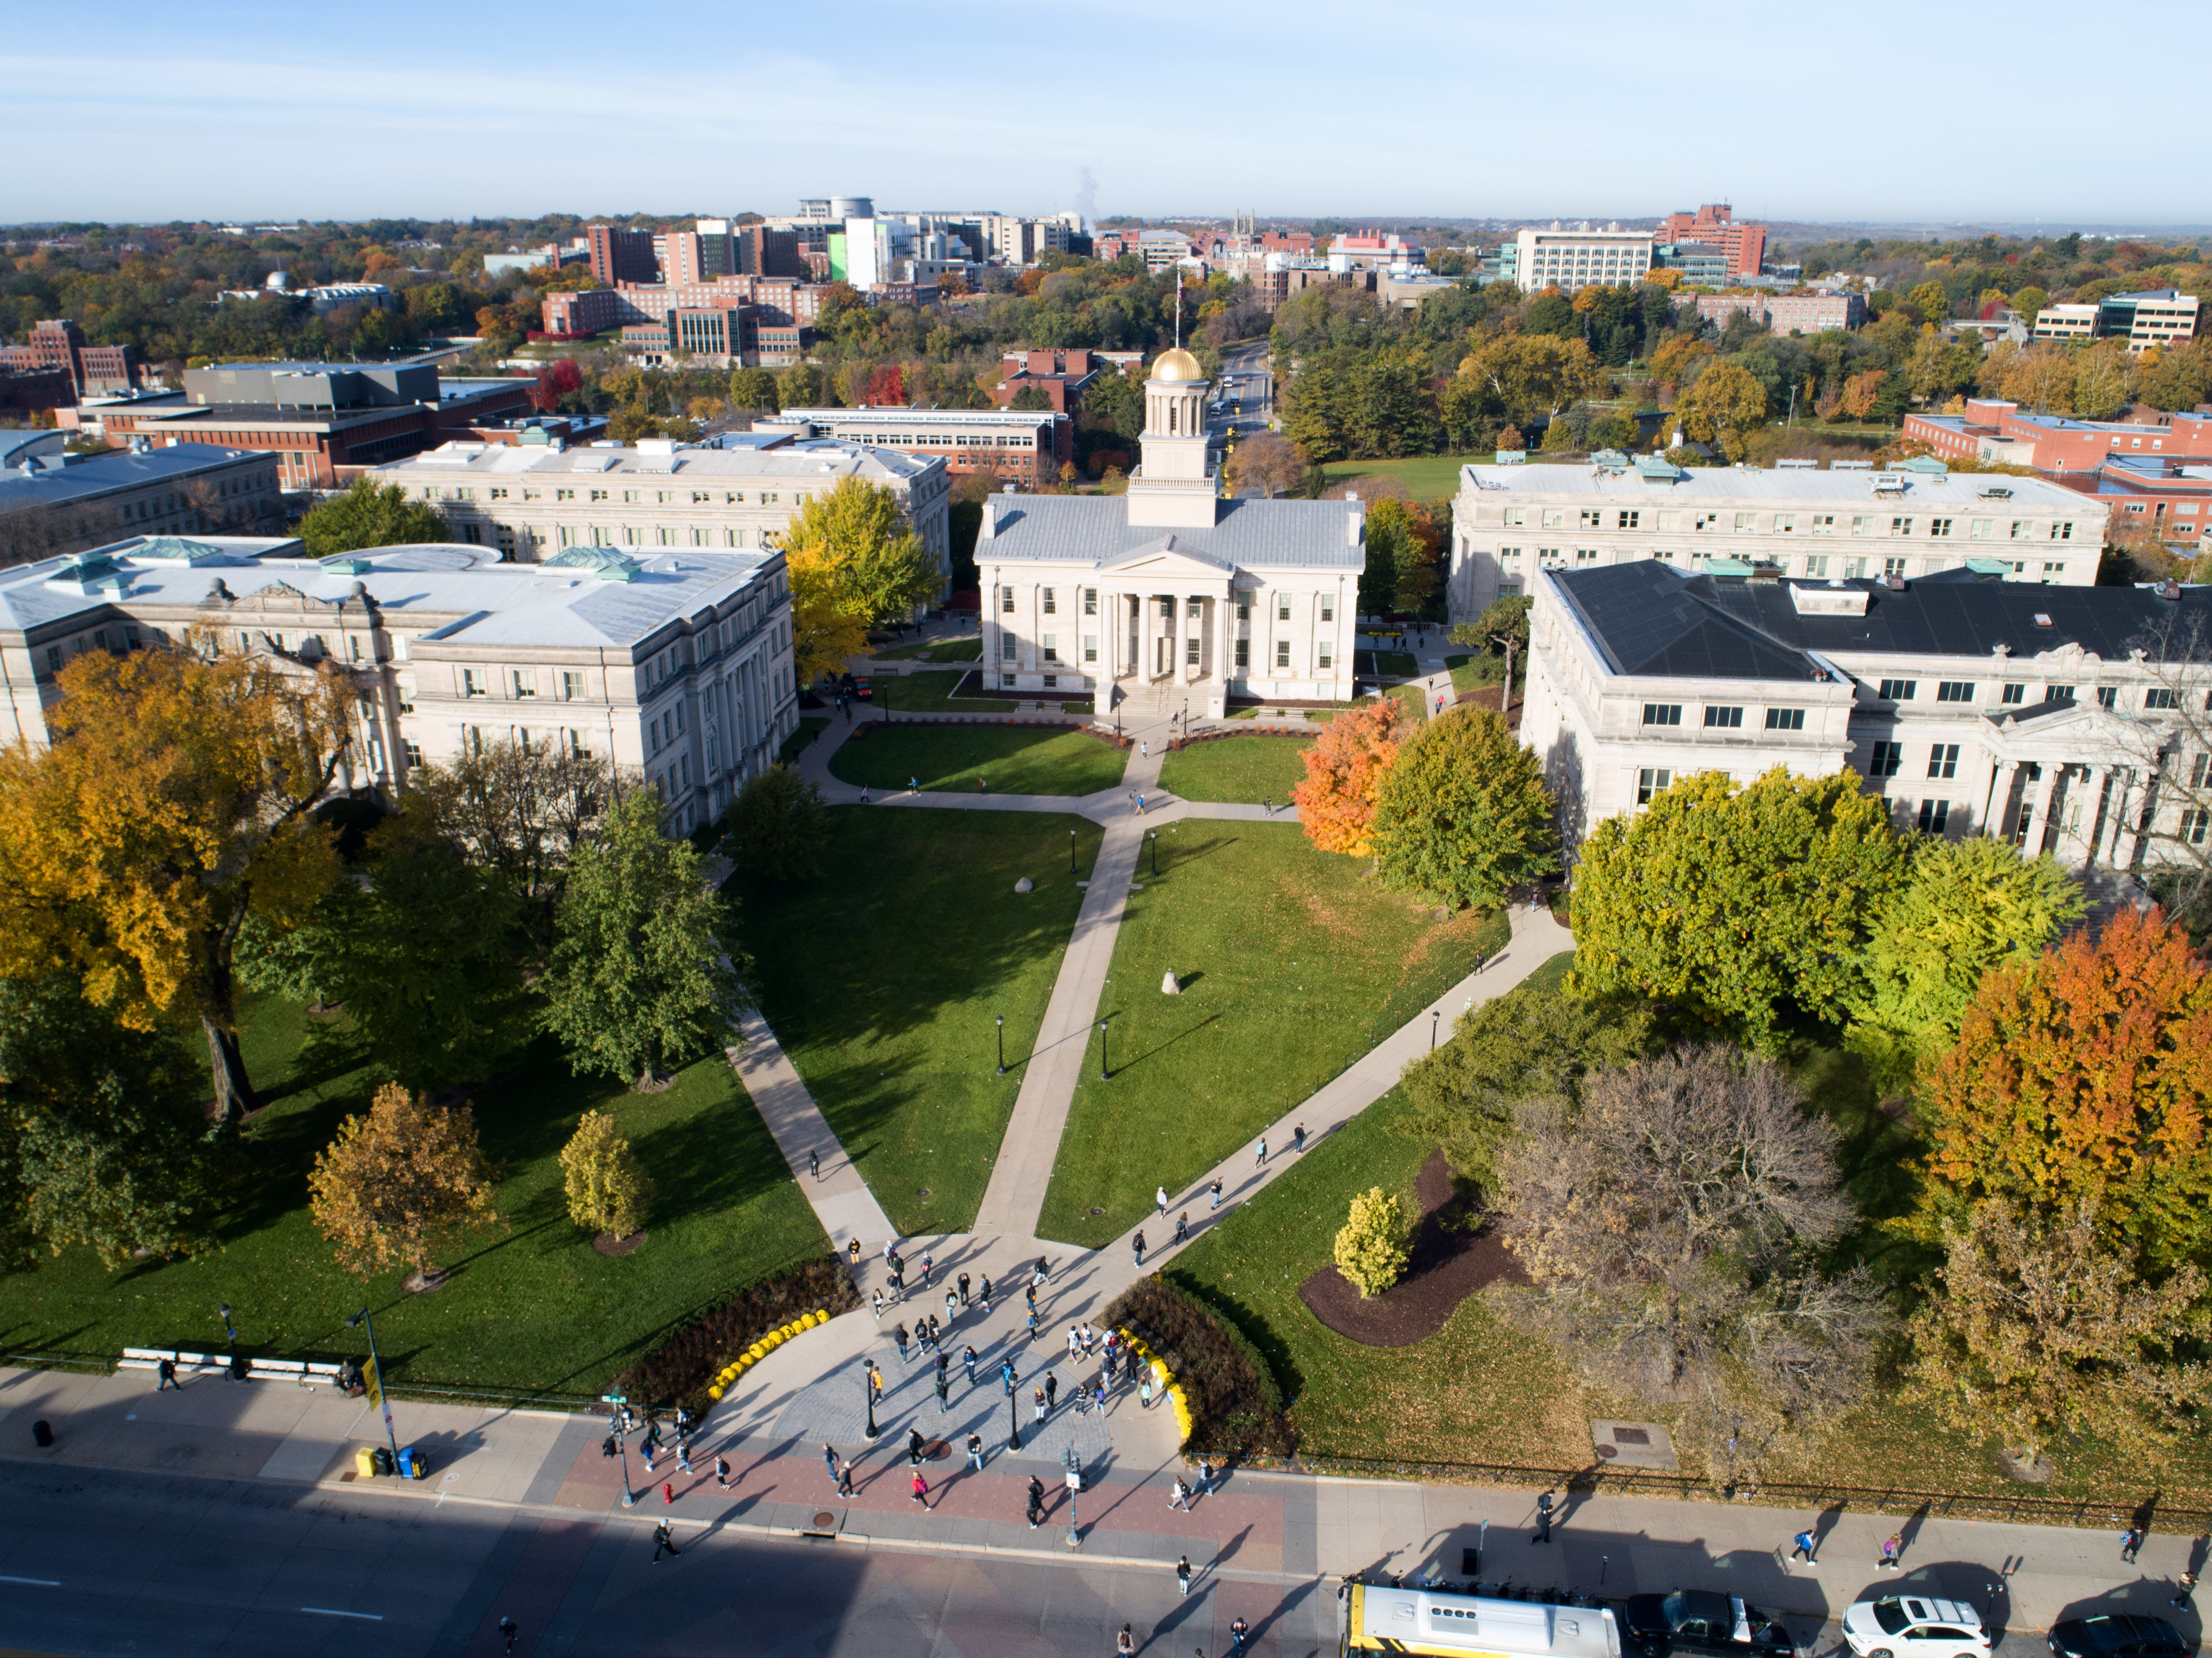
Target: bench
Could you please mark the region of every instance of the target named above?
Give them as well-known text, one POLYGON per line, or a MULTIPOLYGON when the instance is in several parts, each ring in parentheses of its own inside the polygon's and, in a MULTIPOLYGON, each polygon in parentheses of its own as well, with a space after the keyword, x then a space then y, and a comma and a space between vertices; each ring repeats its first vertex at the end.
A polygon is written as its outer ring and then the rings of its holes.
MULTIPOLYGON (((117 1365, 118 1370, 157 1370, 164 1359, 173 1362, 179 1375, 225 1374, 229 1369, 228 1357, 174 1350, 125 1349, 117 1365)), ((248 1377, 270 1380, 289 1379, 301 1386, 337 1382, 342 1367, 335 1363, 256 1358, 248 1361, 248 1377)))

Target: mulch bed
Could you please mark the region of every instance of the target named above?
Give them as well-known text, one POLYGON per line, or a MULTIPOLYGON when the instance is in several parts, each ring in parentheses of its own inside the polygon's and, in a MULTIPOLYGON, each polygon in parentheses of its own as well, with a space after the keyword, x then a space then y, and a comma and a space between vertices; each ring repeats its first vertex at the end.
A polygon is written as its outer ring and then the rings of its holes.
POLYGON ((611 1233, 601 1233, 593 1237, 592 1247, 597 1253, 605 1257, 617 1257, 626 1255, 642 1246, 646 1241, 647 1232, 642 1229, 619 1239, 611 1233))
POLYGON ((1319 1321, 1334 1332, 1363 1345, 1391 1348, 1412 1345, 1439 1332, 1467 1297, 1492 1283, 1525 1284, 1533 1281, 1499 1238, 1494 1219, 1473 1232, 1457 1229, 1468 1212, 1468 1201, 1455 1192, 1445 1157, 1439 1149, 1424 1165, 1416 1181, 1416 1195, 1422 1210, 1406 1277, 1382 1296, 1364 1299, 1334 1265, 1319 1270, 1300 1285, 1299 1295, 1319 1321))

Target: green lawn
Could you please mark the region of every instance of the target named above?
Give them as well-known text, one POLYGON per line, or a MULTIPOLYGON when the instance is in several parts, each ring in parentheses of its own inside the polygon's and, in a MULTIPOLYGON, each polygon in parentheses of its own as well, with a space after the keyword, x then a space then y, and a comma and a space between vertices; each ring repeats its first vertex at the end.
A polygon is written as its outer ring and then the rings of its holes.
POLYGON ((1495 953, 1508 936, 1504 917, 1434 920, 1435 912, 1379 890, 1360 860, 1315 852, 1295 824, 1182 821, 1158 834, 1159 879, 1146 855, 1119 936, 1102 1011, 1112 1016, 1108 1083, 1086 1062, 1042 1214, 1043 1236, 1090 1246, 1105 1242, 1142 1218, 1158 1183, 1177 1192, 1335 1075, 1468 971, 1476 951, 1495 953), (1170 999, 1158 987, 1170 969, 1184 980, 1183 993, 1170 999))
POLYGON ((1309 747, 1304 740, 1272 736, 1249 736, 1202 742, 1166 755, 1161 770, 1161 787, 1168 793, 1187 800, 1249 804, 1287 802, 1291 788, 1306 775, 1302 757, 1309 747))
POLYGON ((327 1358, 366 1352, 362 1336, 342 1321, 367 1301, 374 1311, 380 1350, 397 1383, 596 1395, 617 1371, 684 1321, 754 1278, 823 1252, 829 1243, 726 1061, 718 1054, 684 1069, 667 1091, 642 1096, 607 1080, 574 1078, 549 1038, 522 1048, 473 1095, 483 1149, 504 1170, 497 1200, 509 1230, 441 1258, 453 1276, 434 1294, 405 1295, 397 1270, 363 1284, 339 1269, 307 1209, 307 1171, 347 1113, 364 1108, 374 1082, 345 1019, 308 1021, 298 1005, 269 999, 248 1007, 244 1041, 255 1082, 276 1098, 245 1127, 242 1180, 218 1249, 196 1260, 145 1261, 110 1274, 81 1248, 0 1279, 0 1327, 9 1351, 59 1351, 113 1357, 124 1345, 220 1347, 219 1303, 229 1303, 246 1351, 327 1358), (567 1216, 557 1154, 585 1108, 614 1114, 657 1189, 643 1247, 623 1257, 603 1258, 567 1216))
POLYGON ((951 694, 966 675, 963 670, 945 670, 918 672, 875 679, 874 697, 880 703, 887 703, 893 712, 989 714, 1017 712, 1017 701, 974 696, 954 699, 951 694))
POLYGON ((1348 461, 1332 464, 1326 468, 1327 484, 1333 487, 1371 477, 1391 477, 1401 482, 1414 499, 1425 500, 1457 495, 1460 485, 1460 468, 1466 464, 1490 464, 1494 458, 1494 450, 1462 455, 1413 457, 1401 459, 1348 461))
POLYGON ((920 642, 872 653, 877 660, 925 659, 933 663, 973 662, 980 659, 981 643, 980 637, 971 636, 944 641, 920 642))
POLYGON ((1332 1243, 1355 1194, 1378 1185, 1412 1201, 1414 1176, 1434 1147, 1395 1131, 1409 1108, 1395 1090, 1338 1133, 1317 1143, 1253 1200, 1237 1206, 1176 1260, 1173 1272, 1188 1275, 1207 1300, 1239 1326, 1274 1368, 1304 1449, 1312 1455, 1580 1466, 1589 1458, 1589 1437, 1579 1388, 1555 1354, 1501 1321, 1478 1295, 1465 1302, 1439 1333, 1407 1349, 1370 1348, 1339 1337, 1317 1322, 1297 1294, 1300 1283, 1331 1261, 1332 1243))
POLYGON ((1413 678, 1419 671, 1416 658, 1410 653, 1377 650, 1359 653, 1369 657, 1369 670, 1384 680, 1401 680, 1413 678))
POLYGON ((799 724, 799 729, 787 738, 779 751, 778 760, 787 763, 794 761, 799 753, 813 743, 830 723, 829 716, 801 715, 799 724))
POLYGON ((960 1230, 972 1224, 1022 1078, 1019 1059, 1030 1052, 1082 896, 1066 871, 1071 828, 1084 878, 1091 872, 1101 835, 1097 825, 1067 815, 848 808, 827 812, 826 877, 791 889, 738 875, 739 940, 756 959, 763 1014, 889 1216, 903 1232, 960 1230), (996 1075, 995 1016, 1005 1015, 1008 1075, 996 1075), (1028 896, 1012 890, 1024 875, 1036 884, 1028 896))
MULTIPOLYGON (((1450 654, 1443 659, 1455 693, 1463 693, 1502 683, 1504 669, 1504 659, 1485 653, 1478 654, 1450 654)), ((1516 682, 1520 665, 1516 662, 1516 682)))
POLYGON ((1087 734, 1041 726, 976 726, 895 724, 857 744, 848 740, 830 756, 830 773, 843 781, 881 790, 904 789, 916 777, 924 791, 974 793, 983 787, 1001 794, 1085 795, 1118 785, 1126 768, 1127 753, 1087 734))

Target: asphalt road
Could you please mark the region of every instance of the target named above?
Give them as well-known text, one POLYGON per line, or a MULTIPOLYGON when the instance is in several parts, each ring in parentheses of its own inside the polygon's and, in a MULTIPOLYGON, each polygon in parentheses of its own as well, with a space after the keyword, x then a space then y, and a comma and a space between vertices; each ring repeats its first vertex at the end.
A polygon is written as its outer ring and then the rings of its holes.
MULTIPOLYGON (((653 1563, 649 1509, 637 1520, 462 1506, 183 1477, 0 1467, 0 1649, 14 1655, 159 1655, 174 1658, 362 1655, 362 1658, 470 1658, 503 1652, 499 1619, 518 1622, 517 1655, 759 1655, 761 1658, 949 1658, 952 1655, 1103 1658, 1124 1620, 1155 1658, 1226 1654, 1231 1621, 1241 1614, 1254 1628, 1257 1658, 1301 1658, 1334 1649, 1334 1603, 1313 1585, 1202 1576, 1186 1600, 1166 1573, 1094 1564, 679 1532, 680 1557, 653 1563)), ((1048 1549, 1060 1537, 1050 1527, 1035 1533, 1048 1549)))

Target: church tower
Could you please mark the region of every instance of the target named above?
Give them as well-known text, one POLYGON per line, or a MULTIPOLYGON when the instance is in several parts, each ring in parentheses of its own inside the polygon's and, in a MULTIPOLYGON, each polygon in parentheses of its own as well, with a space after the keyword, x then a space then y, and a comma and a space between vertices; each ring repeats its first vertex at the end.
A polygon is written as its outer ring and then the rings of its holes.
POLYGON ((1127 486, 1127 522, 1133 526, 1210 527, 1215 523, 1218 494, 1215 473, 1208 461, 1206 417, 1206 382, 1199 362, 1190 352, 1177 347, 1159 355, 1145 385, 1146 421, 1140 437, 1140 462, 1127 486))

